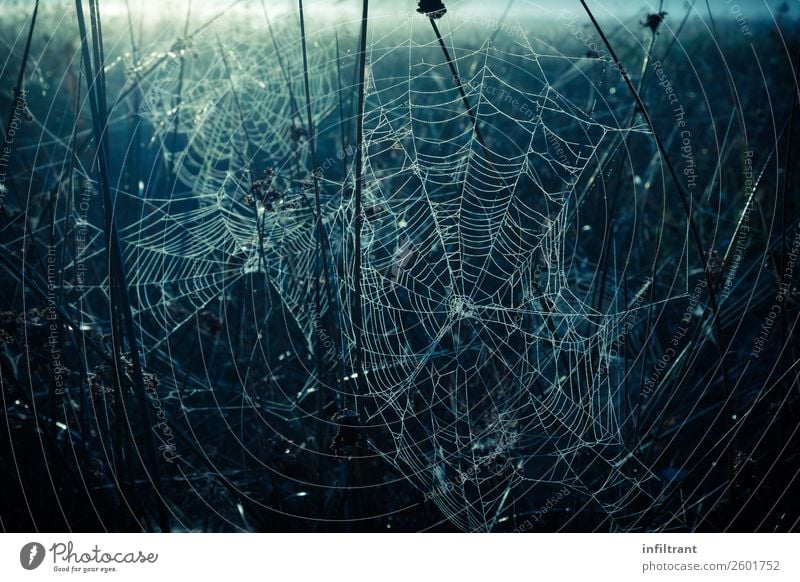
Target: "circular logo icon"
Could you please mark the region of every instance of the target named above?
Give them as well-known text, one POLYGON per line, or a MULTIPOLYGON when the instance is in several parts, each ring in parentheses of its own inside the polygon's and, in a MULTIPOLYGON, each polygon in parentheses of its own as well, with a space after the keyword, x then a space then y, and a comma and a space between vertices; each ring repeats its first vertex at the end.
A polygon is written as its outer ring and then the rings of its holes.
POLYGON ((20 562, 23 568, 27 570, 33 570, 40 566, 45 557, 45 549, 42 544, 35 542, 30 542, 23 546, 20 552, 20 562))

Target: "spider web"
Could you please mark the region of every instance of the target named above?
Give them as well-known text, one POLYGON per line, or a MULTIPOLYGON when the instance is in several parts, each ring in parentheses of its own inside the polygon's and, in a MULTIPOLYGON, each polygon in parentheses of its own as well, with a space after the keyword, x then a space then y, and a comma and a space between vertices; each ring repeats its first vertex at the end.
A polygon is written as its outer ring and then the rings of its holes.
MULTIPOLYGON (((338 349, 326 352, 322 367, 309 364, 302 389, 278 388, 267 408, 280 417, 329 414, 306 408, 303 398, 314 390, 332 390, 339 404, 356 412, 372 452, 384 458, 439 507, 445 518, 466 531, 491 531, 514 501, 529 497, 528 507, 540 507, 554 491, 564 487, 581 495, 620 526, 654 503, 647 488, 652 475, 625 446, 621 432, 622 399, 612 351, 624 322, 635 324, 648 304, 609 302, 605 313, 593 308, 587 283, 594 267, 575 257, 577 191, 600 166, 601 155, 618 137, 644 128, 624 126, 601 104, 590 111, 566 97, 564 84, 591 84, 581 72, 585 59, 569 59, 530 35, 482 31, 446 16, 438 22, 476 120, 474 126, 426 17, 404 13, 389 30, 372 31, 368 39, 363 145, 364 163, 361 299, 364 329, 356 330, 349 316, 356 297, 353 281, 353 165, 340 169, 353 148, 317 144, 317 172, 313 174, 301 83, 302 57, 295 19, 274 22, 274 41, 262 31, 240 43, 228 38, 193 45, 194 62, 177 48, 159 66, 140 112, 174 184, 170 192, 119 193, 124 202, 138 209, 138 218, 120 228, 146 357, 156 358, 166 343, 205 311, 218 305, 242 279, 263 274, 269 291, 265 300, 285 318, 287 330, 259 330, 265 334, 300 333, 306 346, 296 357, 311 361, 324 319, 338 349), (320 260, 313 201, 314 177, 318 179, 327 257, 320 260), (323 259, 330 273, 315 308, 314 290, 323 259), (362 369, 354 369, 357 333, 363 341, 362 369), (266 203, 252 192, 259 179, 268 184, 266 203)), ((309 83, 314 124, 332 133, 356 127, 351 115, 339 118, 337 76, 344 76, 348 94, 353 59, 336 60, 333 35, 319 33, 309 54, 309 83)))
MULTIPOLYGON (((373 47, 365 140, 367 197, 378 212, 366 219, 364 265, 365 340, 368 382, 377 409, 364 411, 370 419, 379 418, 392 432, 395 448, 385 455, 432 496, 443 513, 464 530, 489 531, 509 501, 540 484, 566 486, 594 498, 613 517, 621 520, 641 489, 637 472, 646 479, 647 471, 623 450, 619 429, 619 401, 612 378, 601 380, 589 354, 604 358, 620 315, 596 313, 576 286, 571 260, 569 212, 576 186, 616 128, 591 119, 550 83, 552 55, 538 54, 526 40, 504 47, 486 40, 476 51, 453 48, 483 139, 478 139, 436 45, 409 42, 387 49, 373 47), (395 51, 402 51, 410 75, 404 78, 376 76, 383 62, 401 58, 395 51), (503 79, 509 68, 520 76, 513 81, 503 79), (597 482, 595 470, 606 476, 597 482)), ((411 31, 412 40, 424 35, 411 31)))

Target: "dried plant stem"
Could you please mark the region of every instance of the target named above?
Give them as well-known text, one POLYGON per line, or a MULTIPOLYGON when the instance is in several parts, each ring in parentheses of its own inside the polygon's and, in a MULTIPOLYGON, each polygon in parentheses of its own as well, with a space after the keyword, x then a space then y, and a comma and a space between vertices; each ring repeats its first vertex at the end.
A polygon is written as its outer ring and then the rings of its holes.
MULTIPOLYGON (((316 317, 330 324, 326 327, 331 331, 336 354, 338 359, 340 353, 338 335, 335 329, 335 323, 338 311, 335 298, 328 258, 329 256, 327 238, 323 223, 316 146, 316 135, 312 112, 304 13, 302 0, 299 0, 299 8, 305 99, 307 123, 308 141, 311 158, 313 189, 314 193, 315 227, 317 242, 317 250, 316 271, 313 283, 315 294, 316 317), (320 286, 323 276, 328 300, 328 318, 322 318, 322 297, 320 286)), ((324 363, 322 359, 323 339, 318 332, 316 346, 320 377, 323 377, 324 363)))
POLYGON ((475 136, 483 149, 488 163, 491 163, 489 159, 489 152, 477 122, 476 116, 467 96, 457 70, 441 34, 434 18, 428 18, 431 24, 451 73, 471 122, 475 136))
POLYGON ((89 101, 92 113, 92 124, 97 147, 97 156, 105 218, 104 230, 109 264, 109 274, 111 285, 111 302, 112 312, 119 313, 123 328, 112 334, 112 343, 115 347, 114 357, 116 376, 121 387, 124 374, 120 360, 121 346, 116 347, 116 342, 126 337, 132 363, 136 398, 141 418, 146 425, 143 431, 148 468, 147 473, 158 498, 159 526, 163 532, 170 530, 161 492, 161 482, 152 430, 153 425, 147 398, 132 312, 118 234, 113 213, 114 209, 111 194, 110 154, 107 130, 107 116, 102 38, 97 0, 90 0, 90 15, 92 27, 95 62, 93 67, 89 51, 89 41, 83 11, 82 0, 76 0, 76 6, 81 43, 81 49, 89 94, 89 101))
POLYGON ((339 121, 343 169, 343 181, 346 180, 348 170, 347 141, 347 134, 344 122, 344 111, 342 91, 341 68, 341 61, 339 44, 338 31, 335 36, 337 72, 337 86, 339 121))
MULTIPOLYGON (((171 140, 170 152, 172 156, 171 165, 172 178, 170 187, 173 191, 177 184, 178 174, 178 170, 177 139, 180 127, 180 116, 186 60, 182 49, 180 56, 178 83, 173 110, 173 126, 171 140)), ((190 20, 191 10, 191 0, 188 0, 183 37, 187 38, 190 20)))
POLYGON ((725 348, 722 342, 722 334, 719 322, 719 310, 715 287, 707 266, 707 261, 697 226, 692 215, 692 207, 664 145, 660 138, 646 107, 625 69, 621 63, 608 39, 585 0, 580 0, 583 7, 601 38, 622 76, 645 121, 653 136, 654 140, 678 193, 689 225, 689 229, 704 273, 705 280, 709 295, 709 301, 712 311, 712 322, 716 337, 716 343, 719 353, 719 360, 725 392, 726 403, 730 400, 731 394, 725 357, 725 348))
MULTIPOLYGON (((287 86, 291 111, 291 120, 292 128, 296 128, 298 123, 303 124, 300 120, 299 110, 294 93, 291 76, 281 56, 281 50, 278 45, 270 19, 263 0, 261 0, 261 4, 270 35, 271 41, 281 73, 287 86)), ((300 172, 298 156, 298 147, 297 140, 292 139, 292 160, 295 180, 300 178, 300 172)))
POLYGON ((357 93, 358 91, 358 102, 356 116, 355 186, 354 193, 354 265, 353 276, 354 296, 352 304, 352 320, 355 337, 355 348, 354 367, 360 378, 364 374, 363 365, 363 330, 362 297, 362 264, 361 235, 363 223, 363 203, 362 199, 363 181, 363 130, 365 99, 366 44, 368 17, 368 0, 363 0, 359 51, 357 93))
POLYGON ((15 110, 19 103, 22 93, 27 62, 29 58, 31 42, 37 19, 39 4, 39 0, 36 0, 27 37, 25 46, 16 84, 13 90, 13 98, 8 120, 4 129, 4 138, 8 136, 14 117, 15 110))

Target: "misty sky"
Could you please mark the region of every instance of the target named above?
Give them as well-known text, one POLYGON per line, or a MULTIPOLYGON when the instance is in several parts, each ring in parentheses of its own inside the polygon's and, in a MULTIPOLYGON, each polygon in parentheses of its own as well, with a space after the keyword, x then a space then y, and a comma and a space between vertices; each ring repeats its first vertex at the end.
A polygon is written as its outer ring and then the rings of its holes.
MULTIPOLYGON (((789 6, 793 17, 800 17, 800 0, 694 0, 694 13, 706 19, 708 1, 716 19, 740 17, 748 21, 771 19, 784 2, 789 6)), ((583 12, 579 0, 516 0, 509 14, 510 21, 532 18, 540 20, 555 19, 566 9, 579 13, 583 12)), ((660 0, 588 0, 590 6, 600 20, 637 17, 658 10, 660 0)), ((305 9, 310 18, 332 19, 356 22, 360 17, 362 2, 358 0, 304 0, 305 9)), ((134 14, 143 16, 146 21, 162 19, 182 21, 190 0, 127 0, 134 14)), ((262 16, 261 0, 243 0, 230 9, 233 0, 191 0, 191 15, 200 22, 219 13, 221 6, 229 6, 226 11, 248 18, 251 13, 262 16)), ((476 16, 483 18, 499 19, 507 4, 507 0, 444 0, 451 17, 463 19, 476 16)), ((370 15, 374 23, 396 23, 399 15, 413 15, 417 5, 417 0, 370 0, 370 15)), ((125 0, 102 0, 101 13, 106 17, 127 18, 127 5, 125 0)), ((272 16, 297 12, 297 0, 264 0, 272 16)), ((663 0, 663 8, 671 19, 681 20, 692 0, 663 0)), ((43 0, 42 5, 54 11, 74 11, 74 0, 43 0)), ((0 11, 13 7, 29 11, 31 0, 0 0, 0 11)))
MULTIPOLYGON (((775 12, 784 0, 709 0, 709 5, 716 16, 732 16, 738 4, 743 14, 751 18, 769 17, 770 11, 775 12)), ((604 11, 621 16, 642 12, 646 10, 655 11, 659 6, 659 0, 592 0, 587 4, 600 15, 604 11)), ((581 7, 578 0, 516 0, 514 9, 516 13, 529 12, 534 15, 540 10, 557 14, 566 8, 578 11, 581 7)), ((482 7, 493 12, 502 11, 505 5, 504 0, 493 0, 486 2, 477 2, 472 0, 445 2, 448 7, 456 8, 460 5, 474 7, 482 7)), ((683 15, 689 2, 685 0, 663 0, 663 10, 683 15)), ((697 0, 695 4, 697 10, 703 14, 707 11, 706 0, 697 0)), ((787 0, 787 4, 796 12, 800 12, 800 0, 787 0)), ((378 0, 382 3, 398 4, 398 0, 378 0)))

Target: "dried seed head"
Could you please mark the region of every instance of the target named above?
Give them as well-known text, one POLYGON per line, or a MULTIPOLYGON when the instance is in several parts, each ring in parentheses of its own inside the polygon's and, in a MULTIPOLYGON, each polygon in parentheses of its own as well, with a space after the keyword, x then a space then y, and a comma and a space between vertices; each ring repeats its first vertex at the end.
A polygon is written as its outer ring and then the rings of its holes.
POLYGON ((444 5, 444 3, 439 0, 419 0, 418 5, 417 12, 433 19, 438 19, 444 16, 447 11, 444 5))
POLYGON ((656 13, 648 14, 644 22, 641 23, 642 27, 650 29, 654 35, 667 14, 668 13, 664 11, 656 13))
POLYGON ((342 409, 333 415, 332 420, 338 427, 338 431, 331 441, 330 449, 334 454, 338 456, 345 452, 345 448, 347 448, 357 445, 359 436, 358 429, 360 425, 360 418, 357 413, 349 409, 342 409))

